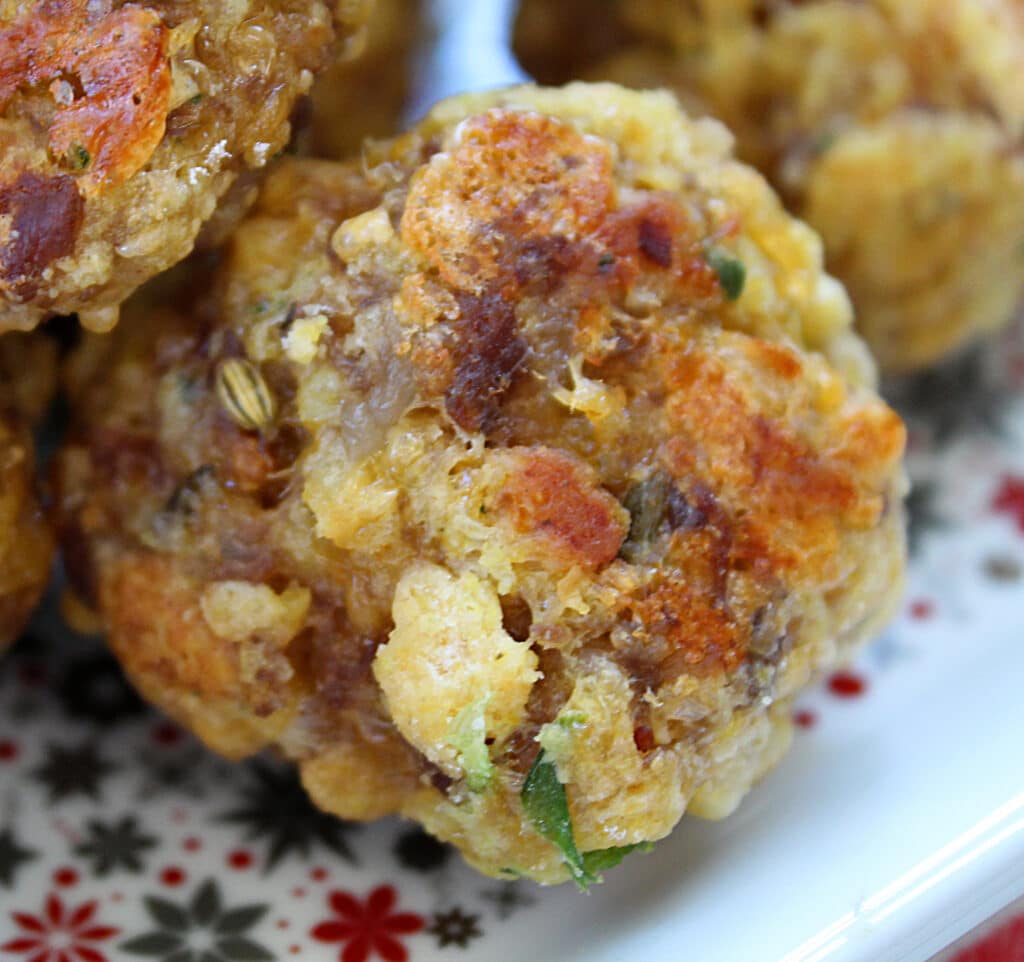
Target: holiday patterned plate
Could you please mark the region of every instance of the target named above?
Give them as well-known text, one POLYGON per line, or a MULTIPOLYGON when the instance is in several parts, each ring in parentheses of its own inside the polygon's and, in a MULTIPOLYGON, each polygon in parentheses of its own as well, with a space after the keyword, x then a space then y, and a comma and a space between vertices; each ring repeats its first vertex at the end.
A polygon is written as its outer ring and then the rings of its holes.
POLYGON ((909 593, 900 616, 851 669, 832 676, 803 699, 795 716, 800 734, 791 754, 730 820, 716 824, 687 820, 650 854, 631 857, 591 894, 479 878, 448 848, 398 820, 361 827, 320 814, 309 805, 291 770, 267 758, 232 767, 138 701, 111 658, 92 642, 63 636, 45 614, 0 668, 0 957, 7 962, 258 962, 264 960, 543 962, 641 960, 923 960, 1024 892, 1024 773, 1019 742, 1024 720, 1024 324, 991 346, 891 392, 909 420, 913 557, 909 593))
MULTIPOLYGON (((889 392, 910 423, 912 563, 906 604, 892 626, 851 666, 806 695, 795 714, 799 735, 791 753, 729 820, 714 824, 687 819, 651 853, 630 857, 589 894, 479 877, 450 850, 407 823, 350 824, 311 808, 291 770, 267 757, 234 767, 212 756, 180 729, 139 702, 110 657, 95 642, 65 636, 47 612, 0 667, 0 958, 5 962, 406 962, 620 962, 761 962, 923 962, 1024 893, 1024 697, 1024 324, 979 351, 889 392)), ((502 58, 487 55, 488 24, 470 21, 508 3, 441 1, 458 33, 441 30, 432 95, 494 79, 502 58)))

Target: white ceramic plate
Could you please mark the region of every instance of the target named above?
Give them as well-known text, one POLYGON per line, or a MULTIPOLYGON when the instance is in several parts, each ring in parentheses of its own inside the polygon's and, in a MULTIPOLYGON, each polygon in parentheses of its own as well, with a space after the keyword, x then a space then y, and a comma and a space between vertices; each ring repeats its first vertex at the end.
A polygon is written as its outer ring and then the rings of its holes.
MULTIPOLYGON (((458 959, 468 962, 677 962, 816 962, 920 962, 1024 893, 1024 353, 1024 330, 1019 326, 985 349, 896 392, 911 423, 915 551, 906 605, 896 621, 853 668, 806 695, 797 717, 804 726, 790 755, 730 820, 715 825, 688 819, 651 854, 631 857, 591 894, 482 879, 413 827, 393 821, 361 828, 313 812, 288 771, 266 761, 232 768, 136 701, 111 660, 91 643, 61 637, 47 617, 0 668, 0 958, 7 962, 235 962, 300 959, 304 962, 458 959)), ((478 83, 483 77, 460 66, 444 82, 478 83)))

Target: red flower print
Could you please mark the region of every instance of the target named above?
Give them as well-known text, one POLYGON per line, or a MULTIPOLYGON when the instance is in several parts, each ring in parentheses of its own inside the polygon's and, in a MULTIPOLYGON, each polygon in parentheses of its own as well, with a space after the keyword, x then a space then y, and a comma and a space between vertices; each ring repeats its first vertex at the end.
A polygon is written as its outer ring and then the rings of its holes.
POLYGON ((375 953, 386 962, 408 962, 408 951, 395 936, 417 933, 425 927, 425 918, 413 913, 392 913, 398 895, 392 886, 384 885, 374 889, 363 902, 349 892, 337 890, 330 893, 328 902, 338 918, 318 924, 311 932, 312 937, 322 942, 341 942, 345 944, 338 957, 340 962, 367 962, 375 953))
POLYGON ((75 908, 65 907, 58 895, 52 894, 46 900, 43 911, 38 916, 20 912, 12 912, 11 916, 21 931, 17 937, 0 946, 1 951, 26 955, 24 962, 107 962, 107 958, 94 944, 108 940, 119 933, 119 929, 94 922, 97 906, 97 901, 88 901, 75 908))
POLYGON ((1016 523, 1019 530, 1024 534, 1024 477, 1007 475, 1003 479, 992 500, 991 504, 992 510, 1009 515, 1016 523))
POLYGON ((1019 915, 1007 922, 955 957, 953 962, 1022 962, 1024 958, 1024 915, 1019 915))

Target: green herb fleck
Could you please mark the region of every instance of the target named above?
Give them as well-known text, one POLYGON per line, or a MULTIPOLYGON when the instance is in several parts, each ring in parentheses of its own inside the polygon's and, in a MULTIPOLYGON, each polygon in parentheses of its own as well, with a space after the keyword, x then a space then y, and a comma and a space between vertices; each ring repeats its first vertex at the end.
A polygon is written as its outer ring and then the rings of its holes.
POLYGON ((615 255, 610 252, 605 252, 600 257, 598 261, 598 268, 601 270, 606 270, 615 264, 615 255))
POLYGON ((719 250, 711 250, 707 256, 707 261, 715 272, 726 296, 730 300, 737 300, 742 294, 746 279, 746 269, 743 262, 719 250))
POLYGON ((202 386, 198 377, 193 376, 186 374, 178 374, 174 380, 178 389, 180 400, 185 404, 190 405, 196 402, 200 397, 202 393, 202 386))
POLYGON ((91 156, 89 151, 82 145, 78 143, 73 143, 68 149, 66 156, 68 165, 71 170, 80 171, 85 170, 89 165, 91 161, 91 156))
POLYGON ((620 550, 621 556, 631 562, 638 560, 657 536, 666 512, 666 507, 672 488, 672 481, 663 472, 656 472, 645 480, 629 489, 624 500, 624 505, 630 516, 630 527, 628 535, 620 550))
POLYGON ((558 778, 556 767, 545 751, 541 749, 528 774, 521 793, 521 800, 525 814, 537 832, 561 851, 572 878, 580 889, 584 891, 599 880, 585 866, 575 841, 565 788, 558 778))
POLYGON ((201 103, 205 96, 200 92, 191 97, 188 102, 191 105, 197 105, 201 103))
POLYGON ((595 874, 615 867, 628 855, 634 852, 650 852, 653 848, 653 842, 641 842, 624 846, 591 851, 583 854, 583 864, 586 871, 595 874))
MULTIPOLYGON (((546 750, 542 748, 527 776, 521 795, 524 810, 533 827, 545 838, 560 849, 573 880, 583 892, 591 885, 600 882, 599 872, 615 867, 629 854, 636 851, 647 852, 653 848, 652 842, 644 842, 588 852, 581 855, 576 844, 564 786, 558 778, 556 767, 546 750)), ((581 714, 566 711, 565 716, 581 714)))
POLYGON ((829 150, 835 144, 838 139, 838 134, 834 131, 822 131, 813 140, 811 146, 811 153, 815 156, 820 156, 829 150))

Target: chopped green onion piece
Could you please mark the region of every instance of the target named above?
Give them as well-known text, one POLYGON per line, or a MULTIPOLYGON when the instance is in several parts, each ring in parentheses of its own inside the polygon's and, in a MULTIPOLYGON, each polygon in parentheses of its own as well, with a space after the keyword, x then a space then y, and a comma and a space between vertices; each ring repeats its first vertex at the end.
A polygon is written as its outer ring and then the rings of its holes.
POLYGON ((741 295, 745 286, 746 274, 746 268, 743 262, 719 250, 713 250, 707 254, 707 260, 718 276, 719 282, 729 300, 737 300, 741 295))
POLYGON ((597 877, 587 870, 582 857, 576 845, 564 785, 559 781, 555 765, 545 751, 541 749, 528 774, 521 793, 521 800, 525 814, 538 833, 553 844, 562 852, 565 863, 574 881, 581 890, 586 891, 588 887, 598 881, 597 877))
POLYGON ((587 717, 586 713, 578 710, 565 710, 560 713, 555 720, 558 725, 566 729, 572 729, 584 726, 587 722, 587 717))
POLYGON ((494 769, 486 743, 486 707, 490 697, 489 693, 462 709, 456 716, 451 725, 448 740, 458 753, 458 762, 466 774, 466 784, 470 791, 476 793, 485 791, 492 781, 494 769))

